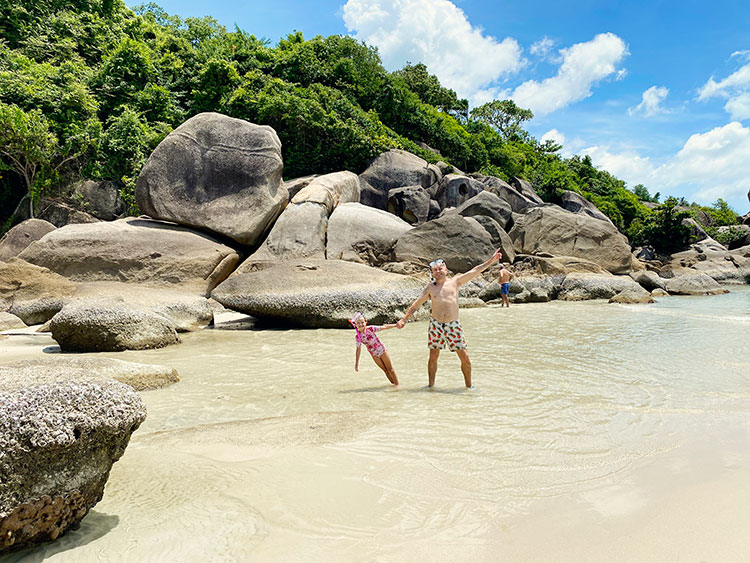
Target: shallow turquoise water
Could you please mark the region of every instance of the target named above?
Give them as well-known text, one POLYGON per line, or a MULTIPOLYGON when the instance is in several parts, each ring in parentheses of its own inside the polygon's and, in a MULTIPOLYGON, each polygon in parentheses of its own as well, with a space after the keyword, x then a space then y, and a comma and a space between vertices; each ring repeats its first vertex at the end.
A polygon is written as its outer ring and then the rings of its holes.
POLYGON ((541 517, 552 505, 563 512, 559 528, 588 533, 594 522, 615 534, 626 522, 642 517, 673 492, 750 470, 750 288, 742 286, 718 297, 666 297, 651 305, 616 305, 599 302, 530 304, 503 309, 494 306, 460 311, 473 364, 475 389, 465 390, 457 359, 447 351, 441 355, 435 391, 426 390, 426 322, 381 333, 403 385, 394 390, 365 353, 358 373, 354 373, 354 334, 348 330, 206 331, 185 335, 181 345, 161 350, 112 354, 116 358, 174 366, 183 380, 170 388, 143 394, 149 414, 121 461, 115 465, 102 502, 88 516, 80 530, 49 546, 16 554, 10 560, 108 561, 127 560, 364 560, 409 560, 416 554, 435 560, 497 560, 530 518, 541 517))

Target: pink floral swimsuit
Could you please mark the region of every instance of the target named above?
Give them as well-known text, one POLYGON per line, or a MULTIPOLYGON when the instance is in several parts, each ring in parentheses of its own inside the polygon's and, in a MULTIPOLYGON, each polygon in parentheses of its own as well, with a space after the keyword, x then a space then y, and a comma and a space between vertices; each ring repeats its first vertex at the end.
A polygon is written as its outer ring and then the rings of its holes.
POLYGON ((382 328, 379 326, 367 326, 362 334, 356 328, 357 347, 361 347, 361 343, 364 343, 369 353, 374 357, 380 357, 387 350, 375 333, 382 328))

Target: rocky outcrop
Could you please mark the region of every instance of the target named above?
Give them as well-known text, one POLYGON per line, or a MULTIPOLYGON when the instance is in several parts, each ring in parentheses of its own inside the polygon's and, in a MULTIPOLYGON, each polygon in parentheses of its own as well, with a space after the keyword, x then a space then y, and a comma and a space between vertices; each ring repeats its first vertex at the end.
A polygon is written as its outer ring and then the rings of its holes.
POLYGON ((449 174, 442 178, 434 188, 433 198, 439 203, 441 209, 453 207, 458 207, 484 190, 484 185, 479 181, 469 177, 456 174, 449 174))
POLYGON ((727 293, 729 291, 723 288, 711 277, 705 274, 697 274, 693 275, 687 274, 668 280, 666 290, 673 295, 715 295, 727 293))
POLYGON ((54 198, 41 198, 37 209, 36 218, 46 221, 59 228, 71 224, 86 224, 99 222, 99 219, 90 214, 79 209, 73 205, 60 199, 54 198))
POLYGON ((57 313, 76 291, 77 285, 64 277, 49 270, 29 263, 17 258, 13 258, 7 262, 0 262, 0 310, 7 311, 20 318, 28 325, 32 325, 44 323, 57 313))
POLYGON ((180 378, 176 369, 160 365, 131 362, 117 359, 91 356, 63 355, 52 357, 20 361, 15 362, 9 366, 27 373, 50 371, 64 371, 71 382, 86 380, 93 374, 99 377, 113 379, 129 386, 136 391, 146 391, 164 388, 178 382, 180 378))
POLYGON ((328 227, 328 217, 338 205, 358 201, 360 194, 360 185, 357 175, 345 171, 319 176, 298 192, 276 222, 267 238, 252 258, 258 260, 288 260, 300 258, 324 259, 326 250, 326 234, 328 227))
POLYGON ((467 200, 456 208, 456 212, 465 217, 488 216, 497 222, 501 228, 505 230, 509 223, 512 223, 512 211, 510 205, 492 192, 486 191, 482 191, 475 196, 467 200))
POLYGON ((627 273, 632 269, 634 262, 628 241, 611 223, 595 219, 585 214, 572 213, 553 204, 533 208, 518 216, 509 234, 518 252, 526 254, 532 254, 543 251, 556 255, 580 257, 594 262, 612 273, 627 273))
POLYGON ((509 184, 498 178, 492 176, 477 175, 473 176, 484 185, 486 190, 498 196, 509 204, 514 213, 521 213, 530 207, 536 206, 540 204, 539 197, 533 199, 521 193, 509 184))
POLYGON ((632 279, 645 289, 651 291, 657 288, 666 289, 667 279, 660 277, 656 272, 650 271, 640 271, 636 272, 631 272, 630 275, 632 279))
POLYGON ((750 245, 729 251, 710 237, 700 242, 693 244, 688 250, 673 254, 669 262, 659 271, 663 277, 672 277, 702 273, 708 275, 717 281, 727 283, 750 283, 750 245))
POLYGON ((224 306, 274 323, 305 328, 345 328, 349 326, 348 320, 356 311, 362 311, 370 322, 377 324, 396 321, 420 293, 425 285, 409 277, 393 274, 363 265, 344 261, 326 260, 259 262, 247 260, 237 272, 213 291, 213 297, 224 306))
POLYGON ((40 239, 48 233, 56 229, 54 225, 47 221, 39 219, 27 219, 9 230, 0 240, 0 261, 5 261, 17 256, 27 247, 33 242, 40 239))
POLYGON ((110 221, 123 216, 126 211, 126 206, 120 195, 120 191, 116 184, 110 181, 106 181, 98 182, 90 180, 85 180, 74 187, 73 198, 80 200, 82 205, 86 211, 98 219, 110 221))
POLYGON ((538 195, 530 182, 517 177, 512 177, 510 180, 510 185, 518 192, 525 197, 533 202, 541 205, 545 202, 538 195))
POLYGON ((239 258, 234 250, 207 236, 179 226, 141 218, 131 218, 85 225, 69 225, 51 232, 32 244, 18 256, 33 264, 44 267, 73 281, 118 281, 179 288, 205 295, 231 272, 239 258))
POLYGON ((49 330, 64 352, 89 352, 138 350, 162 347, 179 342, 175 325, 171 320, 160 314, 110 299, 103 299, 99 301, 72 302, 66 305, 50 320, 49 330))
POLYGON ((17 316, 7 312, 0 312, 0 331, 4 331, 8 330, 15 329, 25 328, 27 325, 17 316))
POLYGON ((646 304, 655 302, 650 292, 639 285, 634 287, 628 288, 618 293, 609 299, 609 303, 634 304, 646 304))
POLYGON ((394 262, 408 262, 426 266, 435 258, 443 258, 449 270, 453 272, 465 272, 489 258, 494 251, 489 233, 474 218, 465 218, 455 213, 450 213, 412 229, 399 237, 394 248, 394 262))
POLYGON ((393 214, 411 224, 421 224, 428 220, 430 213, 430 202, 435 200, 430 200, 430 195, 427 189, 420 186, 405 186, 389 190, 388 195, 387 211, 393 214))
POLYGON ((106 377, 89 373, 72 379, 68 368, 53 363, 40 368, 32 365, 18 366, 10 365, 0 366, 0 509, 0 552, 53 540, 77 525, 93 506, 100 500, 113 463, 122 456, 131 436, 146 417, 145 408, 137 393, 130 387, 106 377))
POLYGON ((311 182, 320 175, 314 174, 306 176, 292 179, 282 182, 282 187, 287 190, 288 195, 288 199, 292 199, 299 191, 311 183, 311 182))
POLYGON ((693 218, 686 218, 682 220, 681 224, 689 228, 690 229, 689 240, 690 244, 702 241, 708 238, 708 234, 704 230, 693 218))
POLYGON ((389 191, 394 188, 409 186, 420 186, 424 188, 429 188, 435 184, 443 177, 437 166, 429 164, 421 158, 409 152, 395 149, 383 153, 374 159, 365 171, 360 176, 361 190, 360 203, 385 210, 387 206, 389 191))
POLYGON ((471 216, 475 220, 490 234, 491 240, 491 246, 494 248, 500 248, 502 253, 502 262, 513 263, 516 258, 515 250, 511 239, 504 229, 493 219, 484 215, 471 216))
POLYGON ((390 260, 394 244, 398 238, 413 227, 393 214, 357 203, 346 203, 338 206, 331 215, 328 222, 326 258, 330 260, 344 260, 363 263, 376 266, 390 260))
POLYGON ((536 255, 517 255, 514 265, 514 270, 518 275, 547 276, 559 276, 560 280, 570 272, 604 274, 608 272, 597 264, 588 260, 582 258, 566 256, 536 255))
POLYGON ((575 192, 566 190, 562 195, 560 204, 562 208, 574 213, 584 213, 596 219, 611 223, 611 220, 592 203, 587 200, 575 192))
POLYGON ((735 234, 736 236, 728 245, 728 249, 733 250, 745 246, 750 245, 750 224, 739 224, 741 225, 722 226, 717 229, 719 234, 735 234))
POLYGON ((288 192, 281 185, 282 163, 281 144, 274 129, 215 113, 201 113, 191 118, 169 134, 157 147, 148 159, 137 180, 136 201, 142 212, 154 218, 220 234, 248 246, 254 246, 268 230, 287 204, 288 192))
POLYGON ((569 301, 575 301, 595 299, 609 299, 626 290, 638 292, 643 288, 628 276, 615 276, 607 274, 572 273, 567 275, 563 281, 558 295, 558 299, 569 301))

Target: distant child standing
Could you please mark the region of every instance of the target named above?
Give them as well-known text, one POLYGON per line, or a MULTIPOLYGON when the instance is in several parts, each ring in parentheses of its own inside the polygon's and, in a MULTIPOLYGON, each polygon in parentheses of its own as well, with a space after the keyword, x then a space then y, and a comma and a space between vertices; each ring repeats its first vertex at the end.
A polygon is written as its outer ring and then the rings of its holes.
POLYGON ((501 287, 501 296, 502 300, 501 307, 504 306, 509 307, 509 298, 510 282, 514 276, 502 263, 500 265, 499 280, 498 280, 501 287))
POLYGON ((359 362, 361 351, 361 344, 364 343, 377 366, 382 369, 391 384, 398 385, 398 381, 396 373, 393 367, 388 353, 385 347, 376 335, 378 331, 396 328, 397 324, 388 324, 380 326, 368 326, 365 317, 361 312, 357 312, 350 320, 356 331, 356 342, 355 371, 358 371, 359 362))

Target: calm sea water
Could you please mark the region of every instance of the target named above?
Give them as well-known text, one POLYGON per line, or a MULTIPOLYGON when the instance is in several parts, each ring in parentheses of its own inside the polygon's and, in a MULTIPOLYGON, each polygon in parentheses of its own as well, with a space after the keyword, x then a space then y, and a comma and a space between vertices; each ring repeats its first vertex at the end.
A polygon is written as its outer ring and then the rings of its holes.
MULTIPOLYGON (((560 536, 583 537, 594 528, 615 537, 674 494, 750 471, 750 287, 739 287, 720 297, 667 297, 650 306, 558 302, 461 310, 473 365, 474 389, 465 391, 457 357, 445 351, 441 356, 435 391, 426 390, 426 322, 380 333, 403 385, 394 390, 365 352, 359 373, 354 373, 354 333, 346 330, 206 331, 185 335, 182 345, 155 351, 108 354, 116 358, 175 366, 183 381, 169 388, 143 394, 149 416, 112 472, 104 496, 79 529, 53 544, 11 555, 12 561, 337 561, 482 560, 523 560, 540 521, 560 536)), ((29 342, 30 357, 42 348, 29 342)), ((557 558, 537 545, 534 552, 557 558)))

